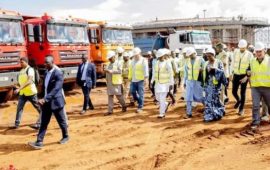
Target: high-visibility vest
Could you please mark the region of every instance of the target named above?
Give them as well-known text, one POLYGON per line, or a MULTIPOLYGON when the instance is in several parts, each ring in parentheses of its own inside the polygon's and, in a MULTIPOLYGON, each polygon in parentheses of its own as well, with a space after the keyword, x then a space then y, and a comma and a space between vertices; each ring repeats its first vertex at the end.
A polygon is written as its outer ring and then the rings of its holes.
MULTIPOLYGON (((203 79, 205 85, 206 79, 206 70, 209 63, 209 61, 207 61, 204 66, 203 79)), ((215 60, 213 66, 213 67, 218 68, 218 64, 220 60, 216 59, 215 60)), ((215 77, 214 75, 213 80, 213 84, 216 85, 218 84, 218 82, 215 77)))
POLYGON ((242 54, 238 48, 234 54, 234 68, 233 70, 234 74, 239 75, 246 74, 246 70, 248 69, 250 62, 250 61, 252 58, 252 53, 251 53, 248 51, 247 50, 243 53, 242 54))
POLYGON ((201 63, 201 58, 197 57, 196 57, 194 62, 192 66, 191 61, 191 59, 189 59, 187 63, 188 71, 188 80, 196 80, 197 82, 199 75, 199 74, 201 67, 202 61, 201 63))
POLYGON ((126 61, 128 62, 123 62, 123 69, 122 74, 123 78, 128 78, 129 73, 130 61, 126 61))
POLYGON ((269 57, 265 57, 261 64, 260 64, 256 58, 253 58, 251 61, 250 67, 251 71, 251 75, 250 79, 251 87, 270 87, 270 59, 269 57))
MULTIPOLYGON (((131 63, 129 69, 129 80, 132 80, 133 73, 135 74, 135 78, 138 80, 144 80, 145 76, 144 75, 144 64, 145 60, 146 59, 142 58, 141 59, 134 64, 135 63, 131 63)), ((133 62, 135 62, 134 60, 133 62)))
MULTIPOLYGON (((122 76, 122 74, 112 74, 112 84, 115 85, 119 85, 123 83, 122 76)), ((113 63, 113 69, 111 70, 116 71, 118 71, 118 68, 121 67, 121 64, 119 67, 119 63, 118 62, 114 62, 116 63, 113 63)))
MULTIPOLYGON (((24 88, 20 90, 19 95, 31 96, 37 94, 37 89, 34 83, 34 80, 33 82, 24 88)), ((27 68, 23 69, 19 72, 18 78, 18 82, 20 86, 21 86, 27 82, 28 80, 27 69, 28 71, 29 72, 28 68, 29 69, 31 69, 29 65, 27 68)), ((36 77, 33 77, 33 81, 35 78, 36 77)))
MULTIPOLYGON (((157 62, 155 65, 155 82, 157 82, 161 84, 169 83, 170 81, 170 74, 172 74, 172 71, 171 73, 169 69, 168 71, 167 64, 168 63, 163 64, 163 65, 161 68, 159 63, 161 62, 157 62)), ((166 62, 165 60, 164 62, 166 62)))

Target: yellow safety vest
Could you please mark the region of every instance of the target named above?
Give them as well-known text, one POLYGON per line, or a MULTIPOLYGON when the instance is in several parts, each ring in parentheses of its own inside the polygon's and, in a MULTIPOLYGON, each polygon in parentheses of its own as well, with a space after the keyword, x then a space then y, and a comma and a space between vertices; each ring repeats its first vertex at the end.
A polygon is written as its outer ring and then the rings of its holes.
POLYGON ((265 57, 261 64, 260 64, 256 58, 253 58, 251 61, 250 67, 251 71, 251 78, 250 76, 251 87, 270 87, 270 61, 269 57, 265 57))
MULTIPOLYGON (((170 74, 172 74, 172 72, 170 72, 167 68, 167 63, 166 63, 161 67, 159 67, 159 63, 161 62, 157 62, 155 66, 155 82, 157 82, 161 84, 165 84, 170 82, 170 74)), ((164 62, 166 62, 165 60, 164 62)))
MULTIPOLYGON (((19 95, 31 96, 37 94, 37 89, 34 83, 34 80, 31 84, 20 90, 19 95)), ((18 81, 19 85, 21 86, 27 82, 28 80, 27 69, 30 69, 30 66, 26 67, 28 68, 23 69, 19 72, 18 81)), ((36 77, 33 77, 33 81, 35 78, 36 77)), ((29 73, 29 70, 28 71, 29 73)))
POLYGON ((198 56, 196 59, 195 57, 195 61, 193 65, 191 63, 191 59, 189 59, 187 63, 188 71, 188 80, 196 80, 197 82, 201 66, 202 62, 201 64, 201 60, 198 56))
MULTIPOLYGON (((122 74, 112 74, 112 84, 115 85, 119 85, 123 83, 122 76, 122 74)), ((118 71, 119 64, 120 63, 117 62, 113 63, 113 71, 118 71)))
MULTIPOLYGON (((206 70, 209 63, 209 61, 207 61, 204 66, 203 79, 205 85, 206 79, 206 70)), ((218 61, 221 61, 217 59, 215 59, 213 66, 216 68, 218 68, 218 61)), ((214 76, 213 78, 213 84, 216 85, 218 84, 218 82, 214 76)))
POLYGON ((123 78, 128 78, 129 73, 130 61, 126 61, 128 62, 123 62, 123 70, 122 74, 123 78))
POLYGON ((239 75, 246 74, 246 71, 249 66, 252 55, 249 51, 246 50, 244 53, 241 53, 240 50, 238 50, 235 52, 234 59, 234 74, 239 75))
POLYGON ((144 75, 144 63, 145 61, 142 57, 142 59, 133 65, 133 63, 130 64, 129 71, 129 77, 128 75, 129 80, 132 80, 133 70, 135 74, 135 78, 138 80, 144 80, 145 76, 144 75))

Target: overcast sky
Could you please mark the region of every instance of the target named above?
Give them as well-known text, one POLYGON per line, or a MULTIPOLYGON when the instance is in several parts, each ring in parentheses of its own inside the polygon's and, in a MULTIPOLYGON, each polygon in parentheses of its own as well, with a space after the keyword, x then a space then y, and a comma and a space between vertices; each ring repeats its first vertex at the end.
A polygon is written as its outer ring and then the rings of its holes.
POLYGON ((221 16, 228 17, 242 15, 245 17, 264 17, 270 19, 270 9, 268 0, 194 0, 71 0, 0 0, 0 7, 3 9, 15 10, 25 15, 34 15, 39 16, 46 12, 49 14, 56 16, 66 16, 70 15, 87 19, 98 20, 105 20, 123 22, 133 22, 153 20, 157 17, 160 19, 181 18, 189 18, 198 15, 203 18, 203 10, 206 9, 206 17, 217 17, 221 16))

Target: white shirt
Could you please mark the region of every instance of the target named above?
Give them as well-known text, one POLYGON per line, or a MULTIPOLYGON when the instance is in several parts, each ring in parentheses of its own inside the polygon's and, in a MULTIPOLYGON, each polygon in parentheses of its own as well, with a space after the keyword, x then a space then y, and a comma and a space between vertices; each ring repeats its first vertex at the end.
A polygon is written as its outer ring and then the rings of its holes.
POLYGON ((87 62, 83 64, 81 70, 82 68, 81 72, 82 70, 82 75, 81 80, 86 80, 86 73, 88 65, 88 62, 87 62))
POLYGON ((47 94, 47 89, 51 76, 51 75, 55 68, 54 67, 49 71, 47 72, 45 80, 45 85, 44 83, 45 87, 45 99, 47 94))

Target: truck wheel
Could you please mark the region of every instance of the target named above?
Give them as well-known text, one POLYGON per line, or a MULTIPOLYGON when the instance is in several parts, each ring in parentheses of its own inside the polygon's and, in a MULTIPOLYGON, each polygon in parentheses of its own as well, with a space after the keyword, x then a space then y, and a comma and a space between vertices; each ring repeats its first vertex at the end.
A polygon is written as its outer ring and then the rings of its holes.
POLYGON ((64 91, 72 91, 75 87, 76 84, 74 83, 65 83, 63 86, 64 91))
POLYGON ((5 103, 12 98, 13 94, 13 90, 11 88, 11 90, 3 92, 0 92, 0 103, 5 103))

